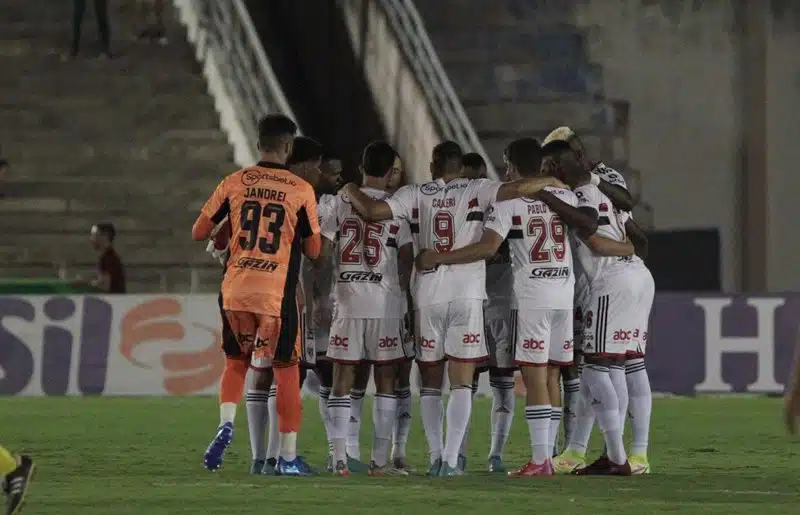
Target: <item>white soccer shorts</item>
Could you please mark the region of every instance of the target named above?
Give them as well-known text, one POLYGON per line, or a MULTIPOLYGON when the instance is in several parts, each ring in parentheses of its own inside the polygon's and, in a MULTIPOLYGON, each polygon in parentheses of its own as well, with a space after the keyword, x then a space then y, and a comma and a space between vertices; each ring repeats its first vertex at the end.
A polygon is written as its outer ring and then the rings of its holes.
POLYGON ((484 312, 485 322, 485 333, 490 360, 490 366, 505 369, 511 369, 516 368, 514 361, 512 335, 512 326, 511 326, 512 314, 510 308, 503 317, 503 313, 495 313, 488 310, 484 312))
POLYGON ((613 277, 608 285, 593 289, 590 302, 584 312, 584 332, 581 350, 583 354, 616 358, 621 358, 631 355, 643 355, 646 349, 647 329, 654 293, 653 278, 647 269, 613 277))
POLYGON ((438 362, 445 360, 479 362, 488 360, 488 352, 484 336, 483 301, 479 299, 459 299, 448 303, 441 303, 425 307, 415 311, 417 347, 417 360, 426 363, 438 362))
POLYGON ((520 366, 544 366, 548 365, 569 366, 573 364, 573 320, 574 314, 572 310, 523 309, 513 311, 512 316, 512 324, 514 335, 514 359, 516 364, 520 366))
POLYGON ((363 361, 378 364, 386 364, 406 359, 404 343, 403 319, 334 318, 331 327, 328 347, 326 355, 331 361, 349 364, 355 364, 363 361))

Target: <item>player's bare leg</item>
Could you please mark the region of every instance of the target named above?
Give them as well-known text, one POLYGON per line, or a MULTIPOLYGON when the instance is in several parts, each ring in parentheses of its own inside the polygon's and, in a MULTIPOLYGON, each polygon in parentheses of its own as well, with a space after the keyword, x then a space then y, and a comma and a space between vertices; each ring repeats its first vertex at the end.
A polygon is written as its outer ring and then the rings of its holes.
POLYGON ((356 368, 353 386, 350 391, 351 409, 351 413, 348 432, 347 447, 347 455, 351 460, 350 467, 352 472, 360 472, 359 467, 360 463, 356 464, 352 463, 353 460, 361 462, 360 449, 360 434, 363 403, 366 390, 372 369, 372 365, 368 362, 362 362, 356 368))
POLYGON ((514 369, 492 367, 490 371, 490 384, 492 392, 491 433, 491 446, 489 454, 489 472, 505 473, 506 471, 502 456, 512 426, 515 406, 515 394, 514 369))
POLYGON ((547 373, 547 386, 551 410, 551 419, 549 433, 551 453, 554 458, 559 454, 558 445, 558 438, 563 412, 561 389, 561 367, 557 365, 549 365, 547 373))
POLYGON ((331 440, 333 447, 334 475, 347 476, 350 472, 347 463, 347 439, 349 428, 349 422, 351 414, 351 406, 350 391, 354 383, 356 370, 358 363, 334 362, 333 367, 333 384, 331 396, 328 403, 328 409, 331 419, 331 440))
POLYGON ((588 392, 588 398, 584 397, 584 402, 590 403, 590 407, 593 411, 604 437, 608 456, 602 457, 588 466, 575 470, 572 474, 581 475, 631 475, 631 470, 624 447, 620 425, 619 408, 619 400, 609 373, 610 359, 586 355, 582 375, 582 384, 585 384, 588 392))
MULTIPOLYGON (((467 466, 468 444, 469 430, 470 428, 468 424, 459 450, 458 459, 458 467, 461 471, 466 472, 467 466)), ((486 370, 477 368, 474 372, 471 387, 472 399, 474 403, 474 397, 477 392, 479 384, 480 374, 486 370)))
POLYGON ((445 436, 445 446, 442 455, 442 464, 439 476, 452 476, 463 475, 463 471, 458 468, 458 458, 459 450, 471 418, 472 404, 472 382, 476 365, 470 361, 460 361, 450 358, 448 366, 448 374, 450 382, 450 395, 446 411, 447 429, 445 436))
POLYGON ((518 470, 509 472, 510 477, 547 476, 553 475, 551 456, 552 448, 549 437, 551 414, 550 396, 548 389, 548 365, 526 365, 520 367, 523 382, 526 388, 526 404, 525 411, 526 421, 528 426, 532 452, 531 460, 518 470))
POLYGON ((629 402, 628 411, 630 415, 630 420, 632 437, 630 462, 633 474, 650 474, 650 466, 647 452, 649 439, 650 421, 652 409, 652 392, 643 356, 626 360, 625 365, 626 380, 629 394, 629 402))
POLYGON ((408 472, 391 465, 389 457, 392 435, 392 431, 397 405, 397 399, 394 392, 395 386, 396 366, 392 363, 376 364, 374 366, 374 375, 376 391, 373 407, 373 440, 371 461, 369 467, 369 474, 373 476, 407 476, 408 472))
POLYGON ((418 362, 421 379, 420 403, 421 418, 428 445, 429 455, 429 461, 428 476, 438 476, 442 466, 443 432, 443 419, 442 386, 444 377, 445 361, 430 363, 418 362))
POLYGON ((328 411, 328 403, 331 393, 333 382, 333 363, 321 354, 317 355, 316 373, 320 384, 318 392, 318 404, 321 418, 324 423, 329 450, 329 454, 326 465, 329 472, 333 472, 333 465, 332 460, 333 452, 333 448, 331 440, 331 422, 330 415, 328 411))
POLYGON ((241 358, 226 358, 224 369, 220 382, 220 392, 219 396, 220 408, 220 422, 214 437, 204 453, 204 464, 207 470, 216 471, 221 467, 225 453, 233 438, 233 428, 237 406, 243 396, 248 365, 248 360, 241 358))
POLYGON ((397 399, 397 407, 393 435, 393 443, 391 457, 393 464, 395 468, 408 471, 408 466, 406 462, 406 447, 411 425, 411 402, 410 379, 411 371, 413 360, 409 359, 400 362, 396 365, 395 384, 394 392, 397 399))
POLYGON ((251 469, 251 474, 263 474, 272 475, 274 471, 274 463, 270 464, 267 463, 268 456, 266 442, 266 435, 268 422, 277 427, 277 419, 269 419, 269 399, 270 391, 273 381, 273 373, 271 368, 265 367, 258 367, 251 364, 251 368, 247 392, 245 397, 252 458, 251 469))

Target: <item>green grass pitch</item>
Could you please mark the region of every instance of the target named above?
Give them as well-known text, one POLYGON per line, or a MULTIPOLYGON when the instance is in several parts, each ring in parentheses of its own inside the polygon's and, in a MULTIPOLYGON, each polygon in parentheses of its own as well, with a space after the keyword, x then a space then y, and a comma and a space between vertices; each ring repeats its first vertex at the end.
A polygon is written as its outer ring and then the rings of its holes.
MULTIPOLYGON (((235 440, 219 473, 209 473, 202 468, 202 454, 216 426, 218 410, 213 398, 1 398, 0 403, 0 442, 13 450, 32 453, 39 468, 24 511, 25 515, 48 514, 71 515, 263 514, 267 513, 318 514, 529 514, 533 513, 642 515, 657 514, 800 514, 800 445, 782 434, 779 400, 759 398, 661 399, 654 404, 651 444, 652 476, 630 478, 572 477, 513 479, 484 473, 489 437, 489 400, 476 400, 469 440, 469 475, 462 478, 371 478, 366 476, 293 478, 252 477, 247 474, 250 461, 244 406, 240 407, 235 440)), ((322 465, 327 446, 314 399, 305 403, 303 430, 299 439, 300 450, 315 465, 322 465)), ((521 399, 517 399, 517 414, 506 454, 507 466, 521 465, 530 455, 521 399)), ((423 472, 426 461, 424 439, 416 405, 409 449, 410 463, 423 472)), ((371 428, 371 406, 365 403, 361 454, 368 457, 371 428)), ((596 437, 592 445, 596 451, 602 446, 596 437)))

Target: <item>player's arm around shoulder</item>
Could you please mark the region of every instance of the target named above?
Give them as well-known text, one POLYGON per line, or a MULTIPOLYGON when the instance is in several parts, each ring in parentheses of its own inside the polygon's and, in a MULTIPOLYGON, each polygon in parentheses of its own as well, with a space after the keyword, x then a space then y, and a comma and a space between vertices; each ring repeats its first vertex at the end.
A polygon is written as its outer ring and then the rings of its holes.
POLYGON ((617 209, 624 211, 632 211, 634 203, 632 197, 626 186, 625 181, 621 174, 616 170, 607 166, 603 165, 605 172, 602 176, 592 172, 592 183, 597 185, 600 191, 609 198, 617 209))
POLYGON ((543 202, 554 212, 571 228, 577 230, 588 237, 596 233, 599 225, 598 215, 597 211, 590 209, 582 209, 577 207, 577 198, 574 193, 568 190, 555 188, 551 190, 542 190, 533 197, 543 202))
POLYGON ((298 228, 303 245, 303 253, 308 259, 315 260, 320 258, 322 247, 322 241, 318 216, 316 198, 313 188, 307 181, 300 179, 302 187, 300 193, 302 197, 301 204, 298 210, 298 228))
POLYGON ((357 185, 353 183, 348 183, 339 191, 344 201, 349 202, 358 213, 367 221, 377 222, 387 220, 394 218, 391 206, 384 200, 376 200, 363 193, 357 185))
POLYGON ((646 259, 649 250, 648 237, 644 230, 628 215, 624 223, 624 225, 628 238, 634 246, 636 254, 643 259, 646 259))
POLYGON ((568 187, 555 177, 547 176, 541 177, 526 177, 513 181, 500 184, 496 196, 496 201, 500 202, 523 197, 531 197, 546 187, 565 188, 568 187))

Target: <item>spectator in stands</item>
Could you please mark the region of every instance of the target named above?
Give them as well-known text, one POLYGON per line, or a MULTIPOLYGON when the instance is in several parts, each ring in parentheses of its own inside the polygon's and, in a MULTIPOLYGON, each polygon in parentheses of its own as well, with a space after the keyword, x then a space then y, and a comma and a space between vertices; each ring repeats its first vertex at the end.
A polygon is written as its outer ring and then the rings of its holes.
POLYGON ((161 45, 166 45, 168 42, 165 29, 164 20, 165 0, 139 0, 141 12, 142 25, 144 28, 139 35, 139 40, 159 43, 161 45))
POLYGON ((0 198, 3 198, 4 194, 3 190, 5 181, 7 178, 8 173, 10 169, 10 163, 6 159, 0 158, 0 198))
MULTIPOLYGON (((93 0, 95 15, 101 46, 101 56, 108 58, 112 57, 110 49, 110 27, 108 13, 108 0, 93 0)), ((70 52, 70 57, 75 57, 79 54, 82 24, 86 8, 86 0, 73 0, 74 9, 72 23, 72 42, 70 52)))
POLYGON ((108 293, 126 293, 124 268, 120 258, 113 246, 116 232, 112 223, 101 223, 93 226, 90 233, 90 240, 93 248, 99 255, 97 264, 96 275, 94 279, 87 281, 79 279, 73 283, 77 286, 88 287, 99 292, 108 293))

